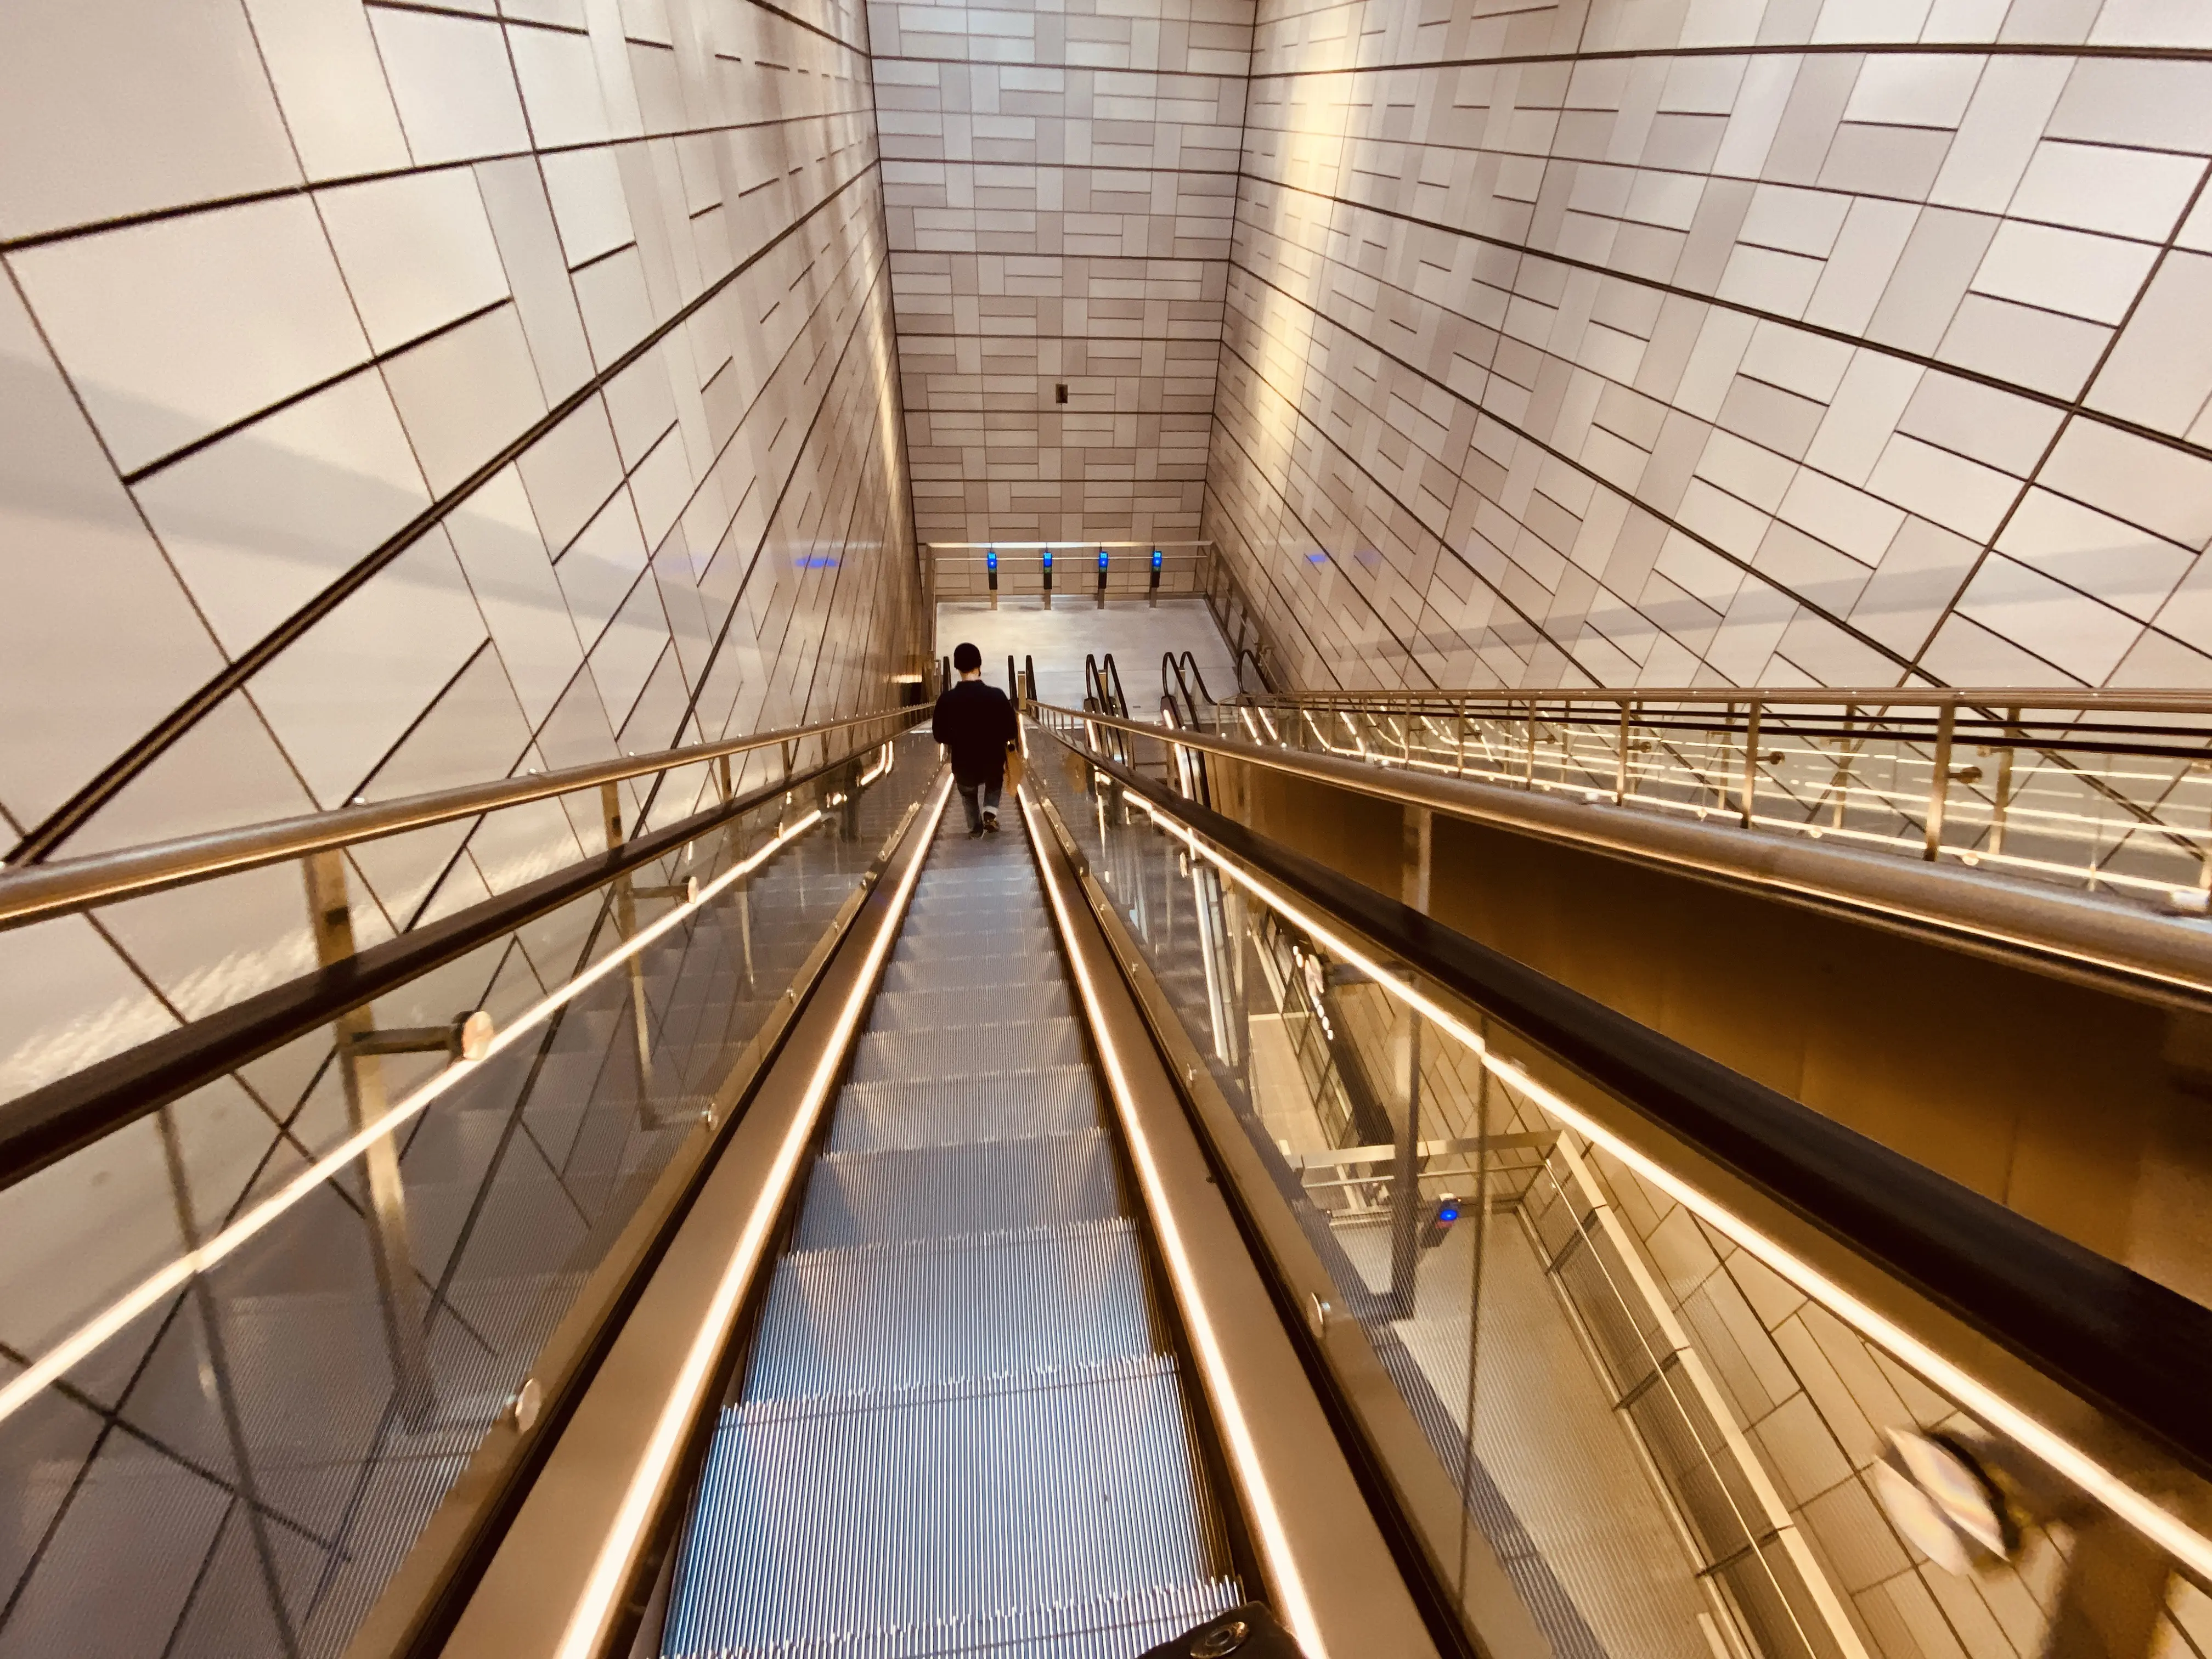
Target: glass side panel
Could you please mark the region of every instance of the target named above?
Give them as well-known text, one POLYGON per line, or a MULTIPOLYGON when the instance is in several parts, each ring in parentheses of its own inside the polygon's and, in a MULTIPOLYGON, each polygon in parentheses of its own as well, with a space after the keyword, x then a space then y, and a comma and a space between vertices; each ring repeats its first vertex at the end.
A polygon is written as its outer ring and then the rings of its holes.
POLYGON ((909 733, 691 841, 673 856, 567 905, 379 1000, 376 1030, 443 1024, 459 1009, 483 1007, 513 1038, 375 1146, 316 1183, 302 1176, 452 1063, 444 1050, 339 1057, 329 1030, 305 1037, 0 1194, 0 1226, 19 1246, 0 1280, 1 1389, 201 1244, 228 1251, 203 1272, 161 1283, 49 1386, 0 1402, 0 1569, 9 1586, 0 1654, 338 1655, 516 1393, 662 1173, 704 1133, 702 1113, 938 763, 926 733, 909 733), (694 880, 712 896, 534 1025, 528 1011, 689 902, 694 880), (237 1242, 260 1205, 267 1224, 237 1242))
MULTIPOLYGON (((1495 1559, 1560 1659, 2020 1659, 2040 1650, 2063 1564, 2053 1538, 2030 1526, 2016 1554, 1954 1575, 1915 1550, 1876 1498, 1892 1430, 1973 1431, 1955 1406, 1646 1178, 1484 1065, 1474 1048, 1414 1012, 1355 963, 1246 891, 1049 737, 1033 734, 1031 776, 1079 841, 1334 1286, 1331 1317, 1357 1319, 1462 1503, 1457 1518, 1425 1538, 1441 1577, 1463 1592, 1479 1556, 1495 1559)), ((1155 739, 1128 738, 1129 757, 1142 775, 1204 786, 1155 739)))
POLYGON ((1944 862, 2153 900, 2212 886, 2212 748, 2202 714, 1960 708, 1946 749, 1933 709, 1765 705, 1754 726, 1747 705, 1589 702, 1443 699, 1429 705, 1384 708, 1262 702, 1218 708, 1214 725, 1224 735, 1581 799, 1618 803, 1683 818, 1729 823, 1917 858, 1928 855, 1931 816, 1936 855, 1944 862))

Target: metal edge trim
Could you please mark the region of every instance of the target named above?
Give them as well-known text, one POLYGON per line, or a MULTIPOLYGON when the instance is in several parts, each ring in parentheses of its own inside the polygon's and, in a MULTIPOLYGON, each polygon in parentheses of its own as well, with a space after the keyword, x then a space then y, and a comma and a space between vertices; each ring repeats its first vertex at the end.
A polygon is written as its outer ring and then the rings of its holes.
POLYGON ((1338 1290, 1235 1115, 1235 1111, 1114 904, 1052 802, 1042 803, 1127 984, 1172 1073, 1180 1075, 1193 1123, 1257 1258, 1267 1265, 1279 1316, 1317 1389, 1333 1394, 1345 1419, 1363 1442, 1358 1451, 1400 1513, 1407 1542, 1418 1551, 1433 1601, 1462 1613, 1463 1630, 1491 1659, 1551 1659, 1552 1649, 1481 1534, 1462 1526, 1466 1513, 1450 1477, 1385 1369, 1365 1330, 1354 1320, 1322 1317, 1316 1332, 1313 1309, 1328 1307, 1338 1290), (1461 1548, 1468 1550, 1465 1575, 1456 1595, 1451 1588, 1461 1548))
POLYGON ((556 1438, 642 1281, 696 1197, 702 1180, 736 1130, 742 1111, 865 902, 878 882, 921 803, 911 803, 801 964, 762 1027, 742 1048, 711 1099, 712 1122, 699 1125, 665 1168, 544 1345, 531 1372, 545 1401, 538 1421, 526 1431, 505 1419, 479 1445, 343 1650, 343 1659, 398 1659, 428 1653, 454 1612, 453 1599, 497 1524, 514 1510, 544 1454, 556 1438))
POLYGON ((775 1224, 797 1187, 801 1165, 900 925, 951 785, 941 771, 788 1033, 623 1321, 439 1650, 452 1659, 504 1659, 518 1652, 586 1659, 602 1651, 658 1516, 674 1492, 685 1446, 713 1422, 710 1390, 724 1369, 729 1341, 766 1261, 775 1224))
POLYGON ((1145 1206, 1275 1606, 1314 1659, 1343 1659, 1369 1651, 1413 1656, 1437 1653, 1437 1644, 1359 1486, 1205 1154, 1170 1073, 1062 845, 1027 786, 1018 795, 1145 1206), (1077 903, 1094 925, 1079 927, 1077 903))

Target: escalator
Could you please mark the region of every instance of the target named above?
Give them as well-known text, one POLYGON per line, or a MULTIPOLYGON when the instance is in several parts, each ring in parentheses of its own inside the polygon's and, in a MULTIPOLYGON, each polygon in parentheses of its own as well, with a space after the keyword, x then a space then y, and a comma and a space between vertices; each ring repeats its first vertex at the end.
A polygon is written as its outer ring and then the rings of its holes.
POLYGON ((682 1659, 772 1648, 779 1653, 1030 1651, 1131 1655, 1244 1601, 1182 1364, 1110 1137, 1102 1097, 1028 848, 1012 835, 971 842, 950 817, 940 826, 834 1107, 786 1249, 774 1267, 749 1360, 719 1418, 681 1554, 661 1652, 682 1659))

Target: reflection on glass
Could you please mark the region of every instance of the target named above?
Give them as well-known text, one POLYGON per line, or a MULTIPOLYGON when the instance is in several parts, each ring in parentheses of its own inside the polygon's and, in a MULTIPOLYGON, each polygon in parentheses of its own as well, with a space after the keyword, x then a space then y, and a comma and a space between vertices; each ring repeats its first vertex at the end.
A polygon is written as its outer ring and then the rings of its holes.
MULTIPOLYGON (((475 1069, 397 1133, 396 1188, 377 1194, 358 1159, 207 1272, 131 1323, 0 1425, 0 1500, 9 1588, 0 1654, 339 1654, 679 1151, 702 1133, 702 1114, 937 763, 926 734, 908 734, 715 829, 620 884, 592 892, 378 1001, 378 1027, 436 1022, 477 1006, 504 1022, 655 922, 808 816, 819 820, 499 1055, 475 1069), (402 1297, 380 1280, 380 1256, 410 1267, 402 1297), (416 1310, 404 1342, 390 1323, 394 1305, 416 1310)), ((0 1226, 41 1249, 0 1280, 0 1382, 147 1276, 281 1188, 350 1132, 342 1069, 324 1030, 0 1194, 0 1226)), ((442 1054, 380 1056, 384 1095, 394 1102, 447 1063, 442 1054)))
MULTIPOLYGON (((1874 1481, 1893 1428, 1971 1429, 1954 1405, 1629 1168, 1479 1062, 1476 1054, 1157 826, 1138 799, 1048 738, 1032 775, 1078 839, 1334 1282, 1333 1316, 1356 1319, 1462 1502, 1455 1523, 1425 1538, 1439 1573, 1462 1590, 1483 1555, 1496 1561, 1560 1659, 2025 1659, 2040 1650, 2063 1564, 2052 1537, 2033 1528, 2016 1558, 1954 1576, 1912 1549, 1875 1500, 1874 1481)), ((1192 786, 1163 743, 1130 738, 1133 769, 1175 790, 1192 786)), ((2172 1613, 2187 1622, 2202 1600, 2184 1585, 2172 1613)))

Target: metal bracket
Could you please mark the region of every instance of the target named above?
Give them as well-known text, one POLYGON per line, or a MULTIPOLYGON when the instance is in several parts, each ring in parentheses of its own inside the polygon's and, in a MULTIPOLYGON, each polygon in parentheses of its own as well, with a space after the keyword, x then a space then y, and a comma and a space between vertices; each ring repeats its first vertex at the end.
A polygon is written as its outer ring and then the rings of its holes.
POLYGON ((393 1054, 443 1050, 453 1060, 479 1060, 486 1055, 495 1034, 495 1025, 488 1012, 478 1009, 462 1012, 446 1025, 368 1030, 343 1033, 338 1040, 347 1052, 356 1056, 393 1054))

